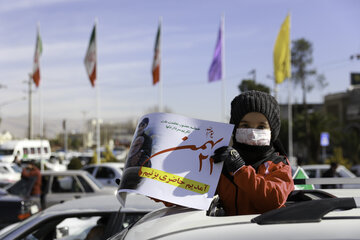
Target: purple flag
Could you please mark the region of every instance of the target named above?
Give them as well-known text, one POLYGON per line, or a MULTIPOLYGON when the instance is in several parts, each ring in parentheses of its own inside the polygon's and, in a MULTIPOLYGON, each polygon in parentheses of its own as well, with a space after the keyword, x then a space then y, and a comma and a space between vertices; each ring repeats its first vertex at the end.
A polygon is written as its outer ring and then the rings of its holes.
POLYGON ((220 27, 217 41, 214 54, 213 60, 210 67, 208 74, 209 80, 209 82, 218 81, 216 80, 221 80, 222 76, 222 34, 221 27, 220 27))

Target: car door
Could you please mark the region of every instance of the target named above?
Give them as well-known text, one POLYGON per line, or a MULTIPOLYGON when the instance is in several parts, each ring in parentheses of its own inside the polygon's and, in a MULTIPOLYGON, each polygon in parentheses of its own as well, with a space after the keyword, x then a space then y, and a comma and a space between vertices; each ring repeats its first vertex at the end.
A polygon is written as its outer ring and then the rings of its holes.
POLYGON ((85 194, 85 192, 82 186, 79 182, 76 176, 70 175, 53 175, 51 181, 48 193, 45 198, 46 206, 46 207, 69 200, 83 197, 85 194))

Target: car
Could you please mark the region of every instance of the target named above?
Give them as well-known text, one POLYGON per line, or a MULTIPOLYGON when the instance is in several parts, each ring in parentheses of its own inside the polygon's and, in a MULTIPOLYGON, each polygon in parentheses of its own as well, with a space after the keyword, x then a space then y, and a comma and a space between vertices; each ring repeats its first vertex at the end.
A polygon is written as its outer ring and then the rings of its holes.
POLYGON ((132 224, 147 213, 163 207, 163 205, 155 202, 144 196, 136 194, 129 194, 127 205, 123 208, 114 195, 96 196, 68 201, 60 204, 55 205, 38 213, 23 221, 9 226, 0 231, 0 239, 4 240, 23 239, 27 240, 32 239, 87 239, 91 234, 100 232, 101 236, 95 239, 105 239, 111 236, 117 232, 132 224))
POLYGON ((148 239, 174 240, 187 239, 265 239, 314 239, 359 239, 360 233, 360 189, 330 189, 328 190, 316 189, 314 190, 295 190, 289 197, 285 207, 269 211, 262 214, 257 214, 233 216, 212 216, 209 211, 199 210, 176 206, 159 209, 147 214, 133 225, 112 236, 109 240, 148 239))
POLYGON ((35 198, 30 196, 31 190, 34 183, 34 179, 23 178, 19 181, 0 190, 0 209, 2 210, 2 214, 0 214, 0 227, 4 227, 15 222, 21 221, 27 218, 41 210, 49 207, 55 204, 64 202, 69 200, 99 195, 110 195, 115 196, 116 188, 112 187, 105 187, 88 173, 88 172, 80 170, 70 170, 66 171, 42 171, 42 194, 41 198, 35 198))
POLYGON ((84 170, 88 172, 104 185, 107 186, 118 186, 117 182, 116 184, 116 179, 121 179, 121 177, 123 173, 124 166, 125 164, 123 163, 111 162, 108 163, 94 164, 90 164, 83 167, 82 170, 84 170))
MULTIPOLYGON (((315 164, 313 165, 301 165, 302 169, 306 172, 310 179, 311 178, 321 178, 324 172, 328 170, 331 166, 328 164, 315 164)), ((339 164, 336 170, 336 171, 339 177, 344 178, 354 178, 357 176, 349 170, 344 166, 339 164)), ((360 188, 360 185, 352 185, 348 184, 343 186, 341 185, 336 186, 339 188, 341 187, 348 188, 360 188)), ((322 188, 322 186, 316 183, 315 188, 322 188)))
POLYGON ((0 163, 0 188, 4 187, 8 185, 16 182, 20 180, 21 176, 22 168, 17 165, 18 164, 10 163, 0 163))
POLYGON ((40 201, 36 199, 30 197, 30 193, 35 182, 34 179, 24 178, 14 184, 5 187, 0 189, 0 207, 1 211, 0 218, 0 229, 10 224, 23 220, 40 211, 41 207, 40 201))
POLYGON ((358 177, 360 177, 360 164, 355 164, 357 165, 352 166, 350 170, 358 177))
POLYGON ((46 208, 55 204, 63 202, 69 200, 77 198, 87 197, 97 195, 115 195, 116 189, 115 187, 110 187, 104 186, 91 175, 87 172, 82 170, 68 170, 64 171, 42 171, 42 190, 44 198, 44 204, 43 208, 46 208))

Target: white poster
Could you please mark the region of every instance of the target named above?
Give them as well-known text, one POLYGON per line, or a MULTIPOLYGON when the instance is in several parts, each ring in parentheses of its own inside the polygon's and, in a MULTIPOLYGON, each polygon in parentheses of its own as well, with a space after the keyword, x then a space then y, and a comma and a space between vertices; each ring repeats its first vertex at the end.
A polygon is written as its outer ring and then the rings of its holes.
POLYGON ((139 120, 128 155, 124 171, 118 192, 118 198, 124 204, 125 202, 126 192, 136 192, 157 199, 175 204, 192 208, 206 210, 209 206, 215 193, 222 167, 222 163, 214 164, 210 157, 217 148, 228 145, 232 134, 233 125, 229 124, 195 119, 173 114, 161 113, 153 113, 144 116, 139 120))

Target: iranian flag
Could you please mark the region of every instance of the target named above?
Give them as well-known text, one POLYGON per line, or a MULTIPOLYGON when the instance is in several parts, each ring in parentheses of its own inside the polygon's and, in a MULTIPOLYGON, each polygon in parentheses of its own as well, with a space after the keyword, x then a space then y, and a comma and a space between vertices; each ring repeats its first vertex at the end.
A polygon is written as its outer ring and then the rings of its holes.
POLYGON ((91 35, 89 44, 84 61, 85 67, 91 83, 92 87, 96 86, 95 85, 96 75, 96 63, 97 59, 96 44, 96 25, 94 25, 91 35))
POLYGON ((154 85, 160 81, 160 61, 161 63, 160 54, 160 44, 161 44, 160 40, 161 28, 161 24, 159 24, 157 32, 155 44, 154 51, 154 57, 152 66, 152 70, 153 84, 154 85))
POLYGON ((34 58, 33 68, 33 72, 32 77, 36 87, 39 87, 40 79, 40 65, 39 63, 40 57, 42 53, 42 42, 39 31, 39 26, 37 30, 36 42, 34 58))

